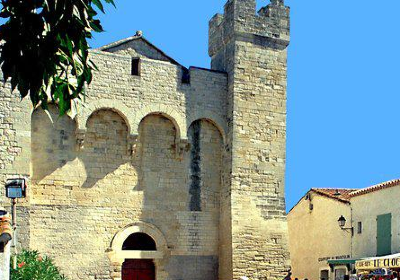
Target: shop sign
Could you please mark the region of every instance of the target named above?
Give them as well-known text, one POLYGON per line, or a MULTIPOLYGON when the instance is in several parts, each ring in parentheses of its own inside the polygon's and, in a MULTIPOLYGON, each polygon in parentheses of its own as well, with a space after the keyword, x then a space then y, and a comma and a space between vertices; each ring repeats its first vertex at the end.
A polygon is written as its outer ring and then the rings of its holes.
POLYGON ((394 258, 384 258, 365 260, 361 260, 356 262, 356 269, 359 270, 373 270, 381 268, 400 268, 400 257, 396 257, 394 258))
POLYGON ((339 256, 334 256, 322 257, 318 259, 318 262, 325 262, 329 260, 335 260, 346 259, 350 259, 350 255, 341 255, 339 256))

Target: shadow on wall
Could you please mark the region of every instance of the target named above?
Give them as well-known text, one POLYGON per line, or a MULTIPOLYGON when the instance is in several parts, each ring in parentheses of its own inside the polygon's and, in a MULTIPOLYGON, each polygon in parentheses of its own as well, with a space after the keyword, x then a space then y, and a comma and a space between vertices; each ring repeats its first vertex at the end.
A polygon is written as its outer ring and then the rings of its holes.
POLYGON ((175 148, 176 138, 176 129, 172 121, 164 116, 151 114, 143 118, 139 126, 139 136, 136 156, 137 156, 139 179, 138 190, 143 191, 140 220, 154 225, 164 233, 167 240, 172 244, 177 244, 178 240, 175 230, 170 229, 179 229, 179 222, 177 218, 177 213, 181 211, 186 211, 186 202, 187 194, 186 183, 187 181, 185 164, 186 158, 181 159, 177 157, 175 148))
POLYGON ((103 109, 95 111, 88 119, 82 146, 79 148, 76 135, 77 123, 68 116, 58 117, 58 111, 54 106, 50 106, 48 112, 38 109, 32 113, 32 179, 39 182, 44 179, 57 180, 67 180, 85 188, 91 188, 98 182, 117 170, 128 176, 132 176, 132 169, 125 170, 120 167, 126 164, 135 169, 135 174, 138 178, 137 186, 132 186, 135 190, 148 192, 143 199, 153 202, 157 202, 160 189, 164 191, 167 201, 173 201, 175 197, 184 197, 190 206, 179 210, 201 211, 203 206, 201 200, 210 202, 215 200, 216 194, 220 191, 214 187, 220 185, 220 161, 215 158, 221 158, 222 136, 217 128, 210 122, 206 120, 196 120, 189 128, 189 149, 181 159, 176 150, 177 132, 172 120, 159 114, 151 114, 142 119, 139 128, 139 135, 133 157, 129 141, 129 128, 124 118, 110 109, 103 109))
MULTIPOLYGON (((177 159, 176 152, 174 147, 176 140, 176 129, 171 120, 161 115, 156 115, 152 114, 143 118, 139 126, 139 137, 136 157, 137 159, 137 165, 139 172, 139 185, 138 190, 146 190, 148 193, 145 199, 158 200, 156 193, 162 188, 166 187, 165 192, 171 187, 171 191, 180 182, 185 181, 184 170, 182 170, 181 161, 177 159)), ((164 194, 168 197, 168 192, 164 194)))
POLYGON ((87 129, 84 140, 84 148, 79 150, 78 148, 75 131, 77 127, 76 122, 68 116, 59 117, 57 109, 53 106, 46 112, 39 108, 32 115, 32 162, 33 180, 38 181, 47 178, 64 180, 66 178, 70 181, 78 181, 82 187, 89 188, 94 186, 97 182, 116 170, 122 165, 131 161, 131 157, 128 154, 128 127, 125 122, 125 120, 116 113, 110 110, 101 110, 94 112, 88 120, 87 125, 87 129))
POLYGON ((67 116, 59 118, 57 109, 53 106, 49 106, 48 113, 41 109, 37 109, 32 113, 31 122, 31 136, 32 140, 31 144, 32 156, 32 176, 34 180, 40 180, 50 175, 57 169, 74 160, 77 156, 75 148, 76 141, 75 136, 76 123, 72 119, 67 116))
MULTIPOLYGON (((177 130, 172 120, 159 114, 151 114, 143 118, 139 126, 139 133, 133 155, 130 151, 131 140, 128 125, 123 117, 110 109, 102 109, 94 112, 87 121, 85 136, 76 137, 76 122, 67 116, 59 118, 57 108, 50 108, 48 113, 41 110, 35 111, 32 116, 32 145, 33 179, 44 182, 60 180, 59 186, 67 188, 69 183, 77 187, 91 188, 95 185, 109 187, 113 197, 100 196, 100 200, 104 199, 124 201, 135 207, 134 211, 128 209, 130 219, 150 223, 162 231, 171 246, 177 250, 185 250, 189 255, 172 257, 162 264, 163 269, 176 273, 175 278, 183 279, 186 274, 195 276, 201 272, 208 279, 217 279, 218 271, 218 251, 220 208, 220 198, 223 146, 223 137, 218 128, 210 121, 201 119, 193 122, 188 131, 189 143, 183 155, 177 152, 177 130), (124 184, 126 188, 119 192, 118 184, 124 184), (190 271, 180 269, 183 262, 190 271), (78 145, 77 138, 84 140, 82 146, 78 145), (130 189, 138 193, 126 192, 130 189)), ((92 192, 84 192, 84 201, 90 201, 90 195, 102 190, 97 189, 92 192)), ((117 211, 125 211, 123 202, 117 211)))
POLYGON ((83 187, 89 188, 94 186, 99 181, 109 174, 116 170, 122 165, 131 161, 131 158, 128 154, 128 127, 124 119, 115 112, 108 110, 100 110, 93 113, 87 121, 87 129, 84 142, 84 147, 80 154, 80 158, 84 164, 87 175, 83 187))

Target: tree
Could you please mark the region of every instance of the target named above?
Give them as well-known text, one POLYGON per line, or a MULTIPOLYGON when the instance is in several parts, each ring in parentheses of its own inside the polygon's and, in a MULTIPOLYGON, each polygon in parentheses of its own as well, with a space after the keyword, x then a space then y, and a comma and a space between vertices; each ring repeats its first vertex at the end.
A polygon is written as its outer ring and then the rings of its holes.
POLYGON ((10 280, 66 280, 66 278, 60 273, 59 269, 55 266, 50 258, 40 256, 37 251, 28 251, 24 250, 24 251, 17 255, 17 269, 11 269, 10 280))
POLYGON ((85 96, 84 87, 92 81, 92 71, 96 69, 89 57, 89 47, 87 39, 92 38, 92 33, 104 31, 97 17, 96 8, 104 13, 103 3, 115 4, 113 0, 1 0, 2 6, 0 17, 5 18, 7 22, 0 26, 0 39, 2 43, 0 61, 5 81, 10 79, 12 90, 18 89, 22 99, 29 95, 34 108, 41 106, 45 109, 50 101, 58 104, 60 116, 70 111, 74 103, 85 96))

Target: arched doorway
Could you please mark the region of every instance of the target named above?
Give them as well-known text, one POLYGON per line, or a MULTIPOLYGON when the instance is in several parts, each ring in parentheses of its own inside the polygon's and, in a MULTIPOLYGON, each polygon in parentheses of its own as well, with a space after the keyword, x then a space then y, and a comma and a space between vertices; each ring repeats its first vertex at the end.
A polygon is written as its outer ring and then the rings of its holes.
POLYGON ((137 232, 139 233, 134 233, 129 236, 124 242, 122 246, 122 250, 125 251, 129 250, 128 251, 132 250, 137 251, 157 251, 156 244, 152 237, 145 233, 137 232))
POLYGON ((144 280, 167 279, 163 260, 169 251, 167 242, 163 234, 158 228, 153 225, 142 222, 137 222, 127 226, 117 233, 111 242, 110 247, 107 253, 111 262, 110 273, 110 278, 114 280, 144 280), (146 272, 146 276, 141 275, 144 270, 146 272))
MULTIPOLYGON (((125 259, 125 260, 122 266, 122 280, 155 280, 155 266, 153 260, 149 259, 125 259)), ((147 233, 138 232, 130 234, 124 242, 122 246, 122 251, 157 251, 156 243, 153 238, 146 234, 147 233)))
POLYGON ((122 280, 155 280, 155 269, 154 262, 151 260, 137 259, 126 259, 122 266, 122 280))

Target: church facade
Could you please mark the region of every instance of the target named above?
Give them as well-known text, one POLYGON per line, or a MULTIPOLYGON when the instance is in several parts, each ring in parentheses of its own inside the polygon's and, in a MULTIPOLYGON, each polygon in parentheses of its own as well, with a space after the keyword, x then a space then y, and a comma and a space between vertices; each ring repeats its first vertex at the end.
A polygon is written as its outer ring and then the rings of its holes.
MULTIPOLYGON (((228 0, 223 13, 211 18, 209 34, 209 53, 212 61, 211 69, 185 68, 152 44, 139 32, 134 36, 90 52, 97 67, 92 84, 87 89, 87 97, 84 105, 79 106, 75 116, 58 117, 56 108, 50 108, 48 112, 30 109, 28 100, 20 102, 7 83, 0 88, 0 181, 19 176, 25 176, 29 182, 27 198, 18 202, 18 240, 20 247, 33 249, 52 257, 68 279, 107 280, 146 279, 169 280, 231 280, 246 276, 252 279, 282 279, 289 267, 284 191, 286 136, 287 47, 289 43, 289 8, 280 0, 274 0, 256 13, 256 0, 228 0)), ((2 205, 9 205, 2 192, 0 200, 2 205)))

